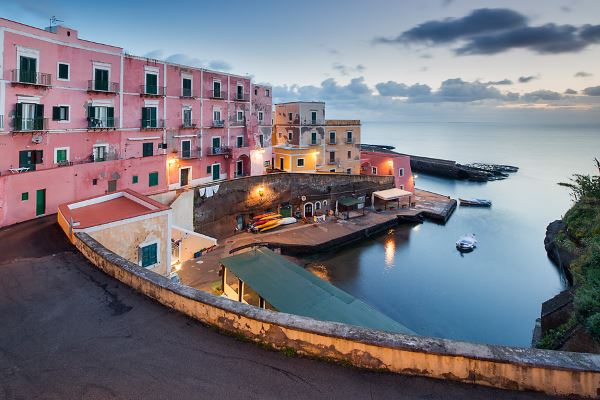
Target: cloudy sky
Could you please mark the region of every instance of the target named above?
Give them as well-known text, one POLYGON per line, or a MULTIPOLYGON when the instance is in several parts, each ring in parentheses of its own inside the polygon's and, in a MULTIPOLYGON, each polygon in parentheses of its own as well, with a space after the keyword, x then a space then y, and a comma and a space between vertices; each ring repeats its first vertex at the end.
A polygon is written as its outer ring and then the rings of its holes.
POLYGON ((36 0, 1 0, 3 17, 40 27, 46 26, 50 16, 55 15, 67 25, 79 30, 80 37, 121 46, 131 53, 250 75, 258 82, 272 83, 276 101, 305 100, 326 100, 329 117, 354 117, 366 120, 516 120, 578 122, 600 122, 600 0, 541 0, 533 1, 438 0, 406 1, 377 0, 283 1, 201 1, 103 0, 101 9, 80 1, 36 0))

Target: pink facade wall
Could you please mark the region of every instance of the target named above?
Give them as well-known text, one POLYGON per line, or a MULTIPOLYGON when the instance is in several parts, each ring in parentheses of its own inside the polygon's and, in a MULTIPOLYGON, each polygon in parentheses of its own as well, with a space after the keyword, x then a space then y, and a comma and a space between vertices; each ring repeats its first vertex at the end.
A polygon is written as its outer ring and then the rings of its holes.
POLYGON ((190 167, 189 184, 195 185, 212 181, 214 176, 207 169, 214 164, 220 164, 220 178, 236 178, 236 161, 242 160, 244 174, 264 174, 263 160, 270 160, 272 95, 270 87, 261 85, 255 95, 251 78, 126 55, 121 48, 78 39, 76 30, 59 27, 50 32, 0 18, 0 35, 2 77, 5 83, 0 88, 0 114, 5 122, 0 134, 0 203, 0 227, 35 217, 35 193, 30 193, 29 200, 21 201, 22 189, 46 188, 46 214, 55 212, 57 204, 104 193, 108 190, 107 177, 116 177, 117 190, 129 187, 142 193, 157 192, 180 187, 181 169, 190 167), (11 82, 11 70, 19 68, 17 53, 20 48, 35 52, 38 58, 37 71, 52 75, 50 88, 11 82), (15 109, 18 102, 43 104, 47 123, 43 131, 22 133, 15 131, 15 109), (88 108, 90 104, 114 107, 115 129, 88 130, 88 108), (117 93, 106 93, 88 90, 88 81, 94 80, 94 66, 99 64, 110 69, 109 81, 119 84, 117 93), (19 167, 19 151, 43 150, 43 162, 35 165, 36 171, 17 173, 10 170, 19 167), (166 96, 149 96, 141 94, 146 70, 158 71, 158 86, 166 86, 166 96), (164 120, 164 129, 142 129, 142 106, 157 106, 157 120, 164 120), (109 161, 90 163, 94 145, 108 145, 109 161), (228 155, 209 155, 213 136, 221 137, 221 145, 233 148, 228 155), (52 106, 69 105, 69 121, 52 121, 52 106), (55 149, 69 147, 69 166, 55 164, 55 149), (58 80, 58 62, 69 63, 69 80, 58 80), (224 128, 213 128, 213 107, 220 107, 224 128), (182 76, 192 78, 192 97, 183 96, 182 76), (223 99, 212 99, 213 82, 220 79, 223 99), (159 172, 158 186, 146 187, 149 172, 159 172), (183 126, 183 110, 190 108, 192 113, 192 126, 183 126), (191 155, 184 158, 182 154, 183 141, 190 141, 191 155), (254 155, 260 133, 264 136, 265 148, 254 155), (144 144, 152 143, 152 156, 143 157, 144 144), (236 110, 244 110, 244 123, 236 123, 236 110), (238 83, 243 86, 244 99, 236 99, 238 83), (96 174, 106 180, 93 186, 90 182, 96 174), (236 148, 237 136, 243 136, 244 146, 236 148), (258 122, 258 109, 264 113, 263 124, 258 122), (131 183, 133 175, 138 176, 138 184, 131 183), (261 161, 251 162, 257 154, 261 161))
POLYGON ((361 175, 375 175, 373 172, 373 167, 377 168, 377 175, 393 175, 395 179, 395 187, 402 188, 407 191, 414 192, 414 180, 410 164, 410 157, 405 155, 395 154, 380 152, 369 152, 363 151, 361 154, 361 175), (400 169, 403 169, 404 175, 400 177, 400 169))

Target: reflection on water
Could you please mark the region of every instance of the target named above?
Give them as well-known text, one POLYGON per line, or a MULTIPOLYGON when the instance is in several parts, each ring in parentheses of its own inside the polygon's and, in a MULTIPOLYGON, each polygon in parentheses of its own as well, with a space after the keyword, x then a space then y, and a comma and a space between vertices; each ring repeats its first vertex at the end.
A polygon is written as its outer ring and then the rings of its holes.
POLYGON ((401 225, 392 231, 314 259, 330 282, 373 306, 418 333, 425 335, 508 345, 529 346, 535 320, 540 314, 541 303, 565 288, 565 279, 547 258, 543 244, 545 229, 548 223, 562 215, 570 205, 569 194, 555 183, 567 180, 572 173, 594 173, 592 159, 600 145, 598 127, 547 127, 482 124, 363 124, 364 142, 396 145, 399 150, 407 153, 444 157, 464 162, 492 162, 518 165, 521 171, 504 181, 481 183, 456 181, 419 174, 416 185, 424 189, 457 197, 487 198, 493 201, 492 209, 459 207, 445 226, 427 222, 421 225, 401 225), (479 242, 476 250, 463 256, 454 248, 458 237, 475 232, 479 242))

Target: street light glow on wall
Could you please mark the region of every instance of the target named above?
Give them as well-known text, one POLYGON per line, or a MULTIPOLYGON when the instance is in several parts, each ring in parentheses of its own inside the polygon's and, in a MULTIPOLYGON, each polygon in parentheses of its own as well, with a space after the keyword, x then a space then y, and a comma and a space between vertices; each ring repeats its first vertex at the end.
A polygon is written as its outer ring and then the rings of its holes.
POLYGON ((257 191, 257 192, 260 197, 264 196, 264 187, 262 186, 260 186, 257 191))

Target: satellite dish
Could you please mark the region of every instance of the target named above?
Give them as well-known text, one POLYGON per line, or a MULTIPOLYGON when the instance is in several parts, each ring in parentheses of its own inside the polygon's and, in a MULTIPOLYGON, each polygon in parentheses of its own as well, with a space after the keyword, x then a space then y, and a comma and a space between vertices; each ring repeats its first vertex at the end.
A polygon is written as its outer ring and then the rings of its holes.
POLYGON ((302 195, 304 196, 301 196, 301 199, 303 202, 306 201, 307 197, 306 199, 306 196, 302 195))

